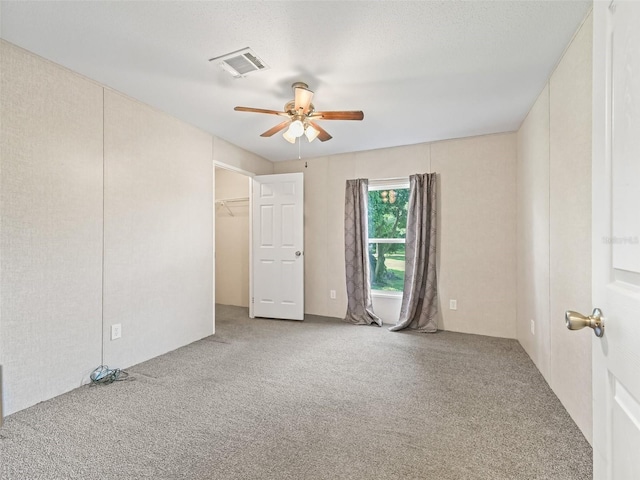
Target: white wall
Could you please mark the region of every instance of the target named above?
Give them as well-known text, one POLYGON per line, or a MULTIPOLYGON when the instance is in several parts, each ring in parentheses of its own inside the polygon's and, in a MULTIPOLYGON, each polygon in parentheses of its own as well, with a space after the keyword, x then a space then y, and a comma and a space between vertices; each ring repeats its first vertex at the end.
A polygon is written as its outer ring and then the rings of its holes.
MULTIPOLYGON (((241 202, 234 202, 228 203, 229 210, 221 205, 216 205, 216 229, 215 233, 216 243, 216 304, 231 305, 249 307, 249 200, 241 202)), ((216 200, 239 198, 248 198, 250 194, 250 177, 226 169, 216 168, 215 183, 216 200)))
POLYGON ((591 312, 591 92, 592 19, 590 15, 575 36, 545 88, 518 132, 518 298, 517 337, 587 439, 592 440, 591 387, 591 331, 568 331, 564 324, 564 311, 568 309, 591 312), (530 320, 535 320, 535 333, 531 333, 530 320))
POLYGON ((413 173, 438 172, 438 223, 438 277, 440 297, 440 312, 439 327, 447 330, 515 338, 515 274, 515 188, 516 134, 500 134, 370 151, 275 164, 275 173, 303 171, 305 179, 305 312, 342 318, 346 310, 346 296, 344 258, 344 192, 346 180, 361 177, 372 179, 407 176, 413 173), (448 310, 449 298, 458 300, 458 311, 448 310), (332 288, 338 295, 334 301, 328 297, 332 288))
POLYGON ((122 369, 213 333, 214 327, 214 230, 214 157, 254 173, 271 173, 272 163, 4 41, 0 41, 1 92, 0 193, 0 362, 3 366, 5 416, 87 383, 89 372, 102 363, 122 369), (110 325, 122 323, 122 339, 110 341, 110 325))

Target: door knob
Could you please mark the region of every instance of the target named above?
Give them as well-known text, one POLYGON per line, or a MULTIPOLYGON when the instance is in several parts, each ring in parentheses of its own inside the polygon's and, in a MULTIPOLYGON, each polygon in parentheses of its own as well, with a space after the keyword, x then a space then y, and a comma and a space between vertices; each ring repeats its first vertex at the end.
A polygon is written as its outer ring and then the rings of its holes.
POLYGON ((604 333, 604 323, 602 315, 602 311, 598 308, 595 308, 590 316, 585 316, 577 312, 569 310, 565 312, 565 321, 566 325, 569 330, 578 330, 587 327, 594 329, 594 334, 598 337, 602 337, 604 333))
POLYGON ((295 254, 296 258, 297 257, 301 256, 302 252, 300 251, 296 251, 295 254))

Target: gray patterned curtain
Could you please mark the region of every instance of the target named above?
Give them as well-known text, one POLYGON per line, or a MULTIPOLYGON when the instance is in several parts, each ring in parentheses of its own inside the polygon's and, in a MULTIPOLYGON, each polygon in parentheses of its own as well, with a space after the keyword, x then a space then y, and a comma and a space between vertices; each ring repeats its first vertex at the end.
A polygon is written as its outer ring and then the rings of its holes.
POLYGON ((358 179, 356 180, 347 180, 345 194, 345 247, 346 281, 348 304, 345 321, 361 325, 370 325, 374 323, 382 327, 382 320, 373 313, 371 291, 369 280, 368 241, 368 179, 358 179))
POLYGON ((402 303, 399 319, 389 330, 396 331, 407 328, 422 332, 437 332, 437 320, 436 316, 438 309, 437 298, 436 259, 436 173, 410 175, 410 192, 407 217, 407 225, 405 243, 405 258, 406 263, 402 303))

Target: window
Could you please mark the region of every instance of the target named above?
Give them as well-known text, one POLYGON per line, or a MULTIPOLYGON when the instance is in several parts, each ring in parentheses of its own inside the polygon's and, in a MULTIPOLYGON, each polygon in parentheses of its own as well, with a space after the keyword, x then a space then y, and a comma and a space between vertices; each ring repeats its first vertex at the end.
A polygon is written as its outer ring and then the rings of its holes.
POLYGON ((369 256, 371 289, 378 293, 401 294, 403 290, 405 267, 405 239, 407 215, 407 208, 409 196, 409 179, 395 179, 393 180, 373 180, 369 181, 368 206, 369 256))

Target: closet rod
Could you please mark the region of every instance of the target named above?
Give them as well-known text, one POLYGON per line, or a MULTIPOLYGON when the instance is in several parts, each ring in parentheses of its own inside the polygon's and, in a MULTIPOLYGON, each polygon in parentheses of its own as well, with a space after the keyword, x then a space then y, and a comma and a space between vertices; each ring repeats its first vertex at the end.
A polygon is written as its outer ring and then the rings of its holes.
POLYGON ((217 198, 216 203, 231 202, 238 202, 249 201, 249 197, 238 197, 236 198, 230 198, 218 199, 217 198))

